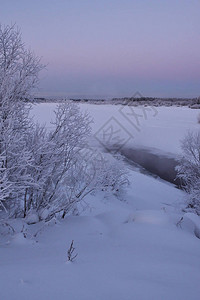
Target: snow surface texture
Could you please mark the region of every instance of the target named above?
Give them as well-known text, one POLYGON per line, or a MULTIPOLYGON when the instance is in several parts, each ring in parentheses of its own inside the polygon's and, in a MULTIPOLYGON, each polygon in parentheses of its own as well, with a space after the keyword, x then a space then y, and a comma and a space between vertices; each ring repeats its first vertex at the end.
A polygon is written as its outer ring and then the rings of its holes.
MULTIPOLYGON (((191 213, 184 214, 180 209, 184 206, 183 201, 184 193, 172 185, 134 171, 130 168, 130 185, 127 191, 125 201, 121 202, 113 196, 103 200, 102 194, 88 197, 87 201, 88 205, 80 216, 71 216, 62 221, 52 221, 48 224, 39 223, 34 225, 29 225, 19 220, 11 223, 16 232, 14 235, 8 228, 0 227, 1 232, 10 231, 9 235, 1 235, 0 242, 0 300, 34 300, 38 299, 49 300, 61 299, 80 300, 200 300, 200 241, 197 237, 200 231, 199 218, 191 213), (67 252, 73 239, 75 251, 78 255, 74 262, 67 262, 67 252)), ((174 116, 166 129, 165 125, 171 117, 167 108, 160 108, 160 124, 161 136, 164 131, 171 134, 171 147, 174 143, 177 133, 183 133, 187 129, 184 124, 190 124, 190 128, 196 128, 195 111, 181 108, 175 109, 174 116), (174 130, 175 122, 178 129, 174 130), (179 115, 182 110, 184 116, 179 115)), ((160 149, 165 145, 161 138, 160 148, 156 135, 159 129, 159 122, 154 119, 148 121, 153 130, 155 124, 154 138, 148 146, 160 149)), ((43 121, 49 121, 49 113, 55 105, 45 105, 40 105, 41 113, 38 106, 37 118, 43 121), (43 119, 44 110, 47 114, 43 119)), ((101 108, 103 116, 98 116, 96 128, 106 119, 106 106, 102 108, 98 106, 93 106, 87 110, 92 110, 94 116, 101 108)), ((174 148, 174 154, 178 149, 178 142, 174 148)), ((145 125, 142 135, 149 127, 145 125)), ((172 152, 169 146, 166 150, 172 152)), ((114 112, 116 107, 112 107, 114 112)))
MULTIPOLYGON (((130 175, 131 182, 125 203, 112 198, 102 200, 102 195, 88 199, 91 209, 86 211, 80 216, 69 217, 65 220, 47 225, 39 224, 25 226, 29 233, 25 239, 23 233, 7 236, 0 246, 1 265, 0 270, 0 299, 9 300, 41 299, 45 300, 64 299, 77 300, 84 299, 91 300, 95 299, 100 300, 105 299, 122 300, 134 299, 141 300, 166 300, 198 300, 200 291, 199 281, 200 275, 200 241, 195 235, 195 228, 200 226, 192 220, 196 217, 191 214, 184 216, 180 211, 180 205, 183 194, 180 190, 175 189, 172 185, 161 182, 155 179, 133 171, 130 175), (67 263, 67 251, 73 238, 74 242, 75 252, 79 254, 73 263, 67 263), (38 231, 36 238, 31 237, 38 231)), ((23 224, 19 222, 13 221, 13 228, 22 228, 23 224)))
MULTIPOLYGON (((102 130, 105 130, 112 126, 114 130, 118 130, 119 137, 124 138, 123 142, 127 142, 125 146, 131 146, 137 148, 147 148, 152 150, 153 152, 160 151, 174 155, 175 154, 180 153, 180 140, 183 139, 188 130, 200 130, 200 125, 197 120, 199 113, 199 109, 191 109, 187 107, 158 107, 154 108, 146 107, 132 107, 132 111, 129 106, 111 105, 102 105, 80 104, 80 107, 91 115, 94 121, 92 125, 93 133, 95 137, 92 143, 98 145, 98 139, 103 142, 101 135, 102 130)), ((53 103, 51 104, 42 104, 36 105, 33 109, 32 114, 36 116, 36 119, 40 122, 46 123, 49 128, 50 122, 53 117, 53 112, 57 104, 53 103)))

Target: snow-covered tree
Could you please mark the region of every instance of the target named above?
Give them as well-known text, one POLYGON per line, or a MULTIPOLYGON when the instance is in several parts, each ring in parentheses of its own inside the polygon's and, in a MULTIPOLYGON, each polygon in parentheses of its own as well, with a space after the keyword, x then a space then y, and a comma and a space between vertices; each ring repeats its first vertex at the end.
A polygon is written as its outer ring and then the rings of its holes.
POLYGON ((19 103, 19 101, 29 99, 30 101, 31 95, 31 91, 37 86, 38 82, 38 73, 43 67, 40 62, 40 59, 34 55, 31 51, 26 49, 22 41, 21 34, 15 25, 11 26, 4 26, 0 25, 0 100, 1 106, 3 106, 5 111, 7 107, 10 115, 10 109, 11 111, 14 103, 19 103))
POLYGON ((106 159, 102 153, 88 148, 87 141, 90 131, 90 119, 88 115, 81 113, 79 105, 71 103, 61 103, 55 112, 55 120, 53 123, 54 129, 49 132, 43 127, 37 125, 28 142, 29 149, 33 154, 34 162, 30 168, 30 173, 35 184, 31 186, 27 189, 24 206, 24 216, 29 211, 33 210, 38 214, 40 219, 48 219, 59 213, 65 214, 74 210, 77 206, 88 194, 93 193, 99 190, 119 194, 128 182, 125 169, 122 163, 113 159, 111 155, 106 159))
POLYGON ((200 132, 195 133, 190 131, 181 142, 182 150, 182 155, 179 159, 179 164, 177 167, 178 176, 182 181, 184 188, 187 193, 187 202, 188 208, 193 209, 196 213, 200 215, 200 132))
POLYGON ((26 217, 34 213, 37 220, 48 219, 59 213, 65 214, 76 209, 76 204, 81 201, 90 193, 98 190, 109 191, 113 193, 118 193, 127 181, 125 171, 120 163, 108 161, 104 158, 99 161, 97 156, 90 150, 88 159, 83 153, 87 147, 87 142, 90 131, 91 118, 85 113, 81 113, 79 105, 67 102, 59 104, 55 112, 55 119, 52 130, 48 130, 43 126, 33 123, 29 116, 30 110, 31 93, 38 83, 38 73, 43 67, 37 57, 31 52, 26 50, 22 42, 20 33, 15 26, 0 27, 0 207, 9 212, 10 216, 21 216, 26 217))
POLYGON ((57 106, 55 113, 55 120, 53 123, 54 129, 49 132, 43 127, 36 125, 36 128, 32 132, 27 142, 29 151, 32 151, 33 163, 29 168, 29 172, 32 176, 35 185, 30 186, 27 190, 25 203, 25 212, 31 209, 35 209, 39 214, 43 211, 49 211, 51 215, 58 211, 63 209, 64 202, 68 202, 66 195, 61 201, 60 193, 66 181, 65 178, 68 177, 71 170, 75 164, 80 163, 80 159, 78 159, 78 154, 82 148, 86 145, 86 140, 90 132, 90 119, 88 115, 81 113, 79 108, 76 104, 68 103, 63 103, 57 106))
POLYGON ((0 164, 1 162, 0 169, 0 210, 3 209, 7 212, 6 205, 6 203, 5 203, 9 196, 12 188, 12 184, 9 182, 8 177, 7 171, 5 167, 4 166, 4 160, 5 158, 2 154, 0 157, 0 164))
POLYGON ((92 193, 93 195, 97 192, 102 191, 107 195, 113 194, 120 197, 122 194, 122 192, 129 182, 127 176, 127 170, 125 167, 123 162, 114 158, 108 154, 104 155, 96 149, 84 148, 78 152, 73 163, 69 169, 65 174, 62 179, 61 183, 58 188, 58 192, 57 196, 56 207, 54 207, 55 211, 58 212, 62 211, 64 217, 68 213, 72 211, 77 211, 77 204, 81 203, 85 200, 88 195, 92 193))
POLYGON ((20 32, 15 25, 11 26, 4 26, 0 25, 0 150, 1 180, 4 187, 1 191, 9 191, 9 197, 4 195, 4 204, 8 200, 5 206, 14 206, 13 202, 21 201, 20 200, 26 188, 31 183, 31 176, 27 172, 27 165, 29 165, 31 161, 31 153, 28 152, 26 147, 25 138, 29 133, 32 124, 29 118, 30 105, 26 101, 31 99, 31 92, 36 86, 38 82, 38 73, 43 67, 40 62, 40 59, 35 56, 32 52, 26 50, 21 38, 20 32))

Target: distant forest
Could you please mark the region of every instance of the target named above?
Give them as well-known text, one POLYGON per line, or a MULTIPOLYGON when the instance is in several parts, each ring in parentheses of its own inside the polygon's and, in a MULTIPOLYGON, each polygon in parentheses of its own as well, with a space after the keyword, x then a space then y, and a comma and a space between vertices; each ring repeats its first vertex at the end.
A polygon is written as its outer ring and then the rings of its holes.
POLYGON ((53 98, 35 98, 35 102, 42 103, 56 102, 71 101, 79 103, 83 103, 100 104, 105 104, 124 105, 135 106, 142 105, 146 106, 150 105, 157 106, 187 106, 194 109, 200 109, 200 97, 194 98, 165 98, 145 97, 125 97, 121 98, 113 98, 109 100, 105 99, 84 99, 80 98, 68 99, 58 99, 60 100, 53 98))

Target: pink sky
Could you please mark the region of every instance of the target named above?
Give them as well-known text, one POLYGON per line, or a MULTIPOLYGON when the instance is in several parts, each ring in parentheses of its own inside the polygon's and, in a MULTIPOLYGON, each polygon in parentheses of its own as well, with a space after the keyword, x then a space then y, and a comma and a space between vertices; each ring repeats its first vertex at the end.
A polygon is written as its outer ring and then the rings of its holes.
POLYGON ((45 0, 41 1, 7 0, 2 3, 0 15, 2 24, 16 23, 21 29, 25 44, 36 52, 37 56, 42 56, 42 61, 48 64, 47 69, 41 75, 40 94, 61 95, 114 96, 129 96, 138 91, 146 96, 180 96, 191 97, 200 95, 200 23, 199 19, 200 1, 192 0, 169 0, 163 1, 151 0, 138 1, 134 0, 104 0, 100 1, 94 0, 89 1, 73 0, 45 0))

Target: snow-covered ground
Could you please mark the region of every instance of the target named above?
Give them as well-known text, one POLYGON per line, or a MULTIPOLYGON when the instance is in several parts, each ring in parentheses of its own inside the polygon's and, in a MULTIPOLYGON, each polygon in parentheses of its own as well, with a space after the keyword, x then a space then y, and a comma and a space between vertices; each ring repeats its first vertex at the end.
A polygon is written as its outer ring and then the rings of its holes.
MULTIPOLYGON (((102 200, 100 194, 96 197, 92 196, 88 200, 90 207, 80 216, 69 217, 62 221, 53 222, 43 228, 43 224, 25 226, 32 235, 42 227, 36 238, 31 239, 29 234, 25 240, 22 233, 6 237, 1 241, 0 252, 1 261, 0 266, 0 299, 7 300, 37 299, 50 300, 58 299, 81 300, 105 299, 122 300, 134 299, 171 300, 198 300, 200 291, 199 281, 200 277, 200 241, 195 235, 195 224, 191 219, 190 213, 185 215, 180 225, 176 225, 182 216, 180 209, 183 193, 170 185, 133 171, 130 175, 131 183, 126 196, 126 202, 121 202, 112 197, 102 200), (68 249, 72 240, 74 240, 75 252, 79 254, 73 263, 66 263, 68 249)), ((13 227, 21 229, 24 225, 20 222, 13 222, 13 227)))
MULTIPOLYGON (((101 136, 102 132, 107 130, 107 138, 112 126, 113 131, 118 131, 116 135, 112 134, 112 138, 122 138, 121 144, 126 143, 125 145, 137 148, 147 148, 153 151, 160 151, 174 155, 180 152, 180 141, 189 130, 200 130, 200 125, 197 121, 197 118, 200 113, 200 109, 191 109, 187 107, 158 107, 154 108, 141 106, 134 107, 115 105, 102 105, 80 104, 81 109, 88 112, 92 117, 93 121, 92 128, 94 137, 93 144, 99 141, 103 144, 105 142, 101 136)), ((40 104, 35 106, 32 112, 40 122, 46 123, 50 127, 50 120, 53 119, 53 112, 57 104, 40 104)))
MULTIPOLYGON (((83 300, 199 300, 200 290, 199 282, 200 278, 200 227, 199 218, 191 213, 182 213, 184 193, 168 183, 137 172, 130 167, 129 173, 130 184, 124 197, 124 201, 120 201, 113 196, 103 198, 102 194, 88 197, 83 213, 79 216, 71 216, 61 221, 52 221, 46 225, 42 223, 31 225, 24 224, 21 220, 15 221, 11 224, 18 234, 0 235, 0 300, 19 300, 31 299, 53 300, 58 299, 83 300), (67 263, 67 251, 73 239, 75 250, 78 255, 73 263, 67 263), (26 239, 21 231, 27 234, 26 239)), ((149 116, 141 122, 141 132, 135 132, 135 141, 129 140, 130 145, 135 143, 139 146, 152 148, 176 154, 179 150, 179 141, 188 129, 198 129, 197 118, 198 111, 185 108, 170 108, 160 107, 156 116, 149 116)), ((123 115, 119 113, 119 106, 108 106, 86 105, 81 105, 90 112, 94 119, 93 130, 94 135, 112 116, 120 122, 123 115)), ((55 104, 39 104, 33 111, 39 121, 49 124, 55 104)), ((123 125, 129 132, 133 125, 125 119, 123 125)), ((7 231, 7 227, 0 229, 7 231)))

